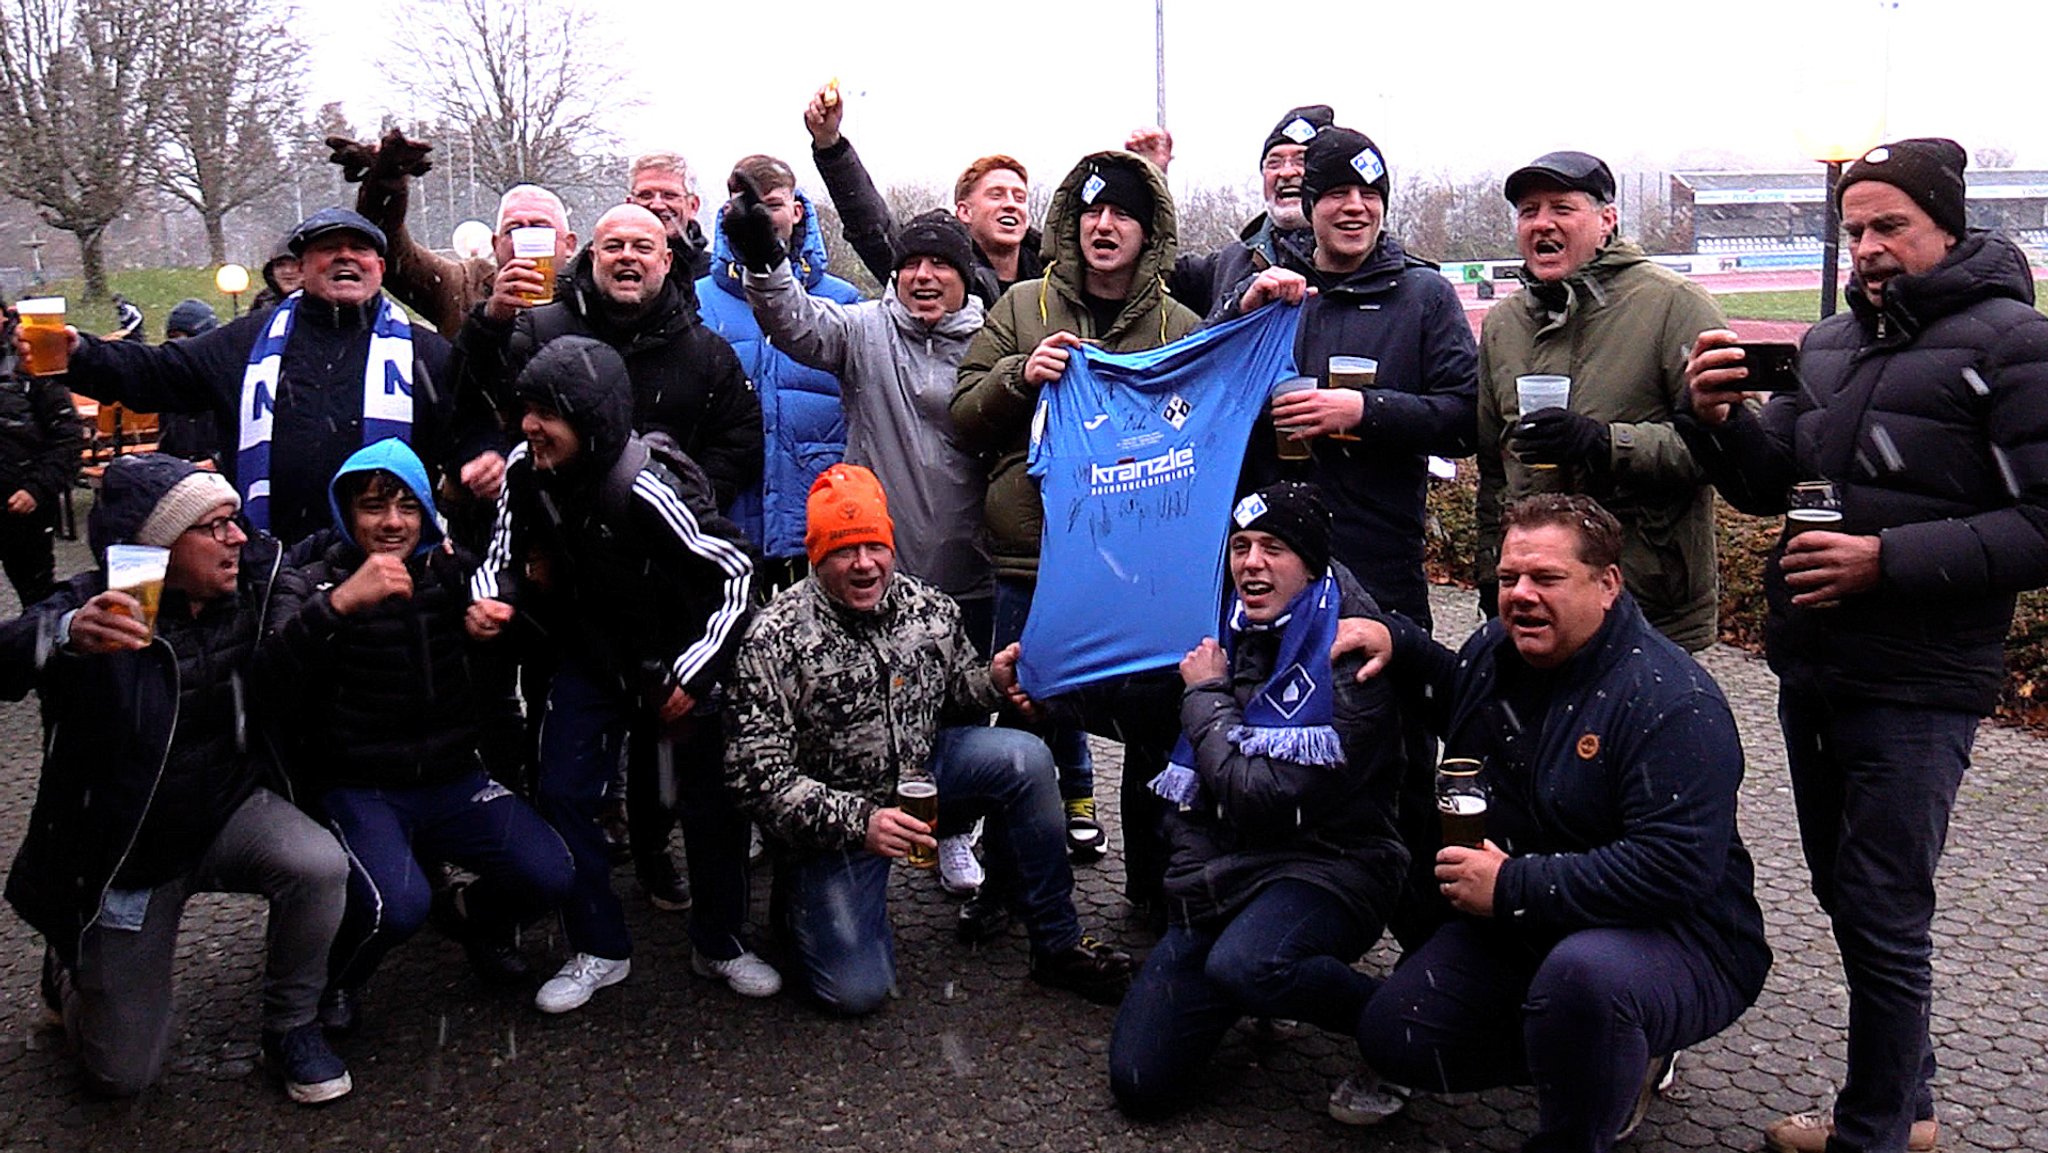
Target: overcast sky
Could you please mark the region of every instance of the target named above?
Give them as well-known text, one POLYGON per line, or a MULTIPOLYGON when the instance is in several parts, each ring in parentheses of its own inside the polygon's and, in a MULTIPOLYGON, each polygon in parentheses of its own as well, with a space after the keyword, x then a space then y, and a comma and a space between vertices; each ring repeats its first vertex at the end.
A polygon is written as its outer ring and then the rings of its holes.
MULTIPOLYGON (((2048 47, 2048 5, 2038 0, 1723 0, 1667 5, 1630 0, 1572 0, 1550 5, 1489 0, 1206 3, 1166 0, 1167 120, 1176 137, 1175 184, 1250 181, 1264 134, 1290 105, 1330 102, 1342 123, 1374 136, 1396 171, 1503 172, 1552 147, 1587 148, 1623 169, 1801 165, 1814 136, 1950 135, 1972 150, 1991 144, 2015 150, 2022 166, 2048 167, 2048 87, 2034 63, 2048 47)), ((836 75, 848 100, 847 130, 880 180, 944 184, 974 155, 1005 150, 1025 161, 1037 179, 1055 180, 1086 150, 1120 144, 1127 130, 1155 119, 1152 0, 1027 0, 1011 3, 783 0, 656 5, 622 0, 583 0, 619 38, 616 55, 643 105, 616 125, 629 151, 673 147, 713 174, 750 151, 779 153, 812 182, 800 112, 815 86, 836 75)), ((312 102, 340 99, 366 131, 387 110, 418 114, 363 64, 388 49, 387 21, 400 0, 305 5, 300 26, 310 48, 312 102)))

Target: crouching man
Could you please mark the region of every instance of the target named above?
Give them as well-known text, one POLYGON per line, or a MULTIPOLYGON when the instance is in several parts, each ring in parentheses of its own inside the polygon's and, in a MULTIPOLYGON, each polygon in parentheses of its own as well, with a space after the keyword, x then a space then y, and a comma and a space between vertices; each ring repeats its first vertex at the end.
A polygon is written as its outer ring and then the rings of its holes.
POLYGON ((1332 665, 1329 654, 1341 614, 1362 618, 1378 608, 1331 558, 1331 517, 1312 485, 1281 481, 1246 497, 1234 509, 1226 557, 1233 587, 1222 642, 1207 638, 1182 661, 1179 713, 1184 734, 1168 769, 1152 786, 1175 803, 1164 822, 1171 854, 1164 879, 1170 927, 1149 956, 1118 1016, 1109 1051, 1112 1090, 1124 1110, 1142 1116, 1162 1113, 1200 1096, 1202 1068, 1232 1024, 1245 1015, 1304 1020, 1348 1036, 1378 981, 1351 966, 1378 939, 1400 891, 1408 858, 1394 825, 1395 799, 1404 760, 1390 689, 1383 681, 1356 681, 1356 657, 1332 665))
POLYGON ((482 715, 464 617, 469 601, 467 559, 444 544, 425 467, 407 445, 392 437, 349 456, 329 486, 338 537, 316 560, 285 575, 278 598, 279 629, 264 643, 281 687, 289 687, 300 744, 292 757, 295 780, 312 795, 350 859, 348 909, 330 957, 329 984, 320 1006, 321 1021, 331 1032, 346 1033, 355 1026, 360 990, 385 955, 424 925, 433 904, 433 887, 421 863, 450 862, 476 874, 476 880, 446 890, 444 923, 462 941, 480 977, 510 981, 527 977, 527 966, 515 943, 518 924, 549 912, 567 896, 574 870, 562 838, 525 802, 487 775, 477 750, 482 715))
POLYGON ((277 765, 264 728, 248 709, 263 678, 250 676, 252 656, 266 625, 280 556, 274 539, 249 537, 233 485, 178 458, 153 453, 122 457, 108 468, 88 532, 102 567, 78 576, 28 613, 0 627, 0 696, 19 701, 32 689, 39 693, 50 739, 30 825, 7 881, 6 898, 48 941, 43 994, 70 1034, 89 1088, 107 1095, 134 1096, 162 1073, 171 1036, 173 979, 182 907, 195 892, 251 893, 269 900, 269 921, 263 992, 263 1051, 294 1101, 308 1105, 344 1096, 353 1086, 345 1063, 328 1048, 315 1017, 330 948, 343 912, 348 862, 333 837, 271 788, 277 765), (169 550, 153 632, 136 597, 108 589, 107 549, 117 543, 169 550))
POLYGON ((1033 979, 1101 1003, 1116 1003, 1129 984, 1130 958, 1082 933, 1072 899, 1064 816, 1051 756, 1042 740, 1022 731, 986 727, 985 717, 1015 691, 1015 648, 981 666, 955 603, 916 578, 895 572, 894 533, 884 493, 873 473, 856 465, 836 465, 820 475, 808 495, 806 547, 812 574, 777 596, 749 626, 733 671, 734 731, 726 756, 726 787, 777 844, 777 898, 795 955, 796 978, 810 997, 831 1012, 855 1017, 879 1009, 895 983, 894 947, 886 903, 890 865, 917 847, 936 849, 932 825, 890 804, 897 784, 914 779, 936 783, 941 820, 967 823, 986 815, 991 869, 1019 907, 1031 940, 1033 979))
POLYGON ((1446 757, 1476 759, 1487 798, 1481 844, 1440 849, 1434 876, 1456 914, 1391 974, 1363 1011, 1357 1033, 1369 1069, 1391 1082, 1437 1091, 1467 1092, 1505 1084, 1534 1084, 1540 1116, 1527 1150, 1605 1150, 1637 1125, 1672 1054, 1721 1032, 1756 999, 1770 965, 1749 858, 1734 820, 1744 755, 1721 689, 1685 652, 1654 630, 1622 585, 1620 522, 1587 496, 1549 494, 1524 499, 1504 512, 1497 615, 1453 653, 1405 622, 1365 626, 1370 669, 1385 666, 1445 742, 1446 757))

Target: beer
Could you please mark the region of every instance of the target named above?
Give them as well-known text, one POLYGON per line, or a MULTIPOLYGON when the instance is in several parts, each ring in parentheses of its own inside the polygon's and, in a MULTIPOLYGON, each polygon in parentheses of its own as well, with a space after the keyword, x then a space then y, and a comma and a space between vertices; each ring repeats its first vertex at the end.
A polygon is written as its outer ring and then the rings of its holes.
POLYGON ((546 304, 554 300, 555 278, 554 262, 556 247, 556 230, 551 227, 533 226, 512 229, 510 235, 514 257, 533 261, 543 282, 542 288, 537 293, 522 293, 522 298, 532 305, 546 304))
POLYGON ((20 318, 20 330, 28 345, 26 371, 33 376, 50 376, 67 372, 70 348, 70 337, 66 330, 66 300, 62 297, 25 298, 17 303, 16 310, 20 318))
POLYGON ((163 584, 169 557, 169 550, 161 547, 115 544, 107 548, 108 588, 134 597, 141 606, 141 619, 153 638, 163 584))
MULTIPOLYGON (((935 830, 938 819, 938 795, 935 783, 926 780, 902 781, 896 786, 894 802, 896 807, 935 830)), ((936 849, 913 843, 906 858, 908 865, 922 869, 934 868, 937 863, 936 849)))
MULTIPOLYGON (((1312 458, 1310 439, 1293 437, 1287 429, 1280 427, 1276 420, 1275 427, 1277 456, 1284 461, 1304 461, 1312 458)), ((1297 377, 1282 381, 1273 386, 1270 395, 1273 400, 1292 393, 1311 390, 1318 386, 1312 377, 1297 377)))
POLYGON ((1489 806, 1486 788, 1479 778, 1484 765, 1479 760, 1467 758, 1446 758, 1437 771, 1435 789, 1441 824, 1442 843, 1446 847, 1480 848, 1485 838, 1485 818, 1489 806))
POLYGON ((1452 795, 1439 798, 1438 803, 1444 845, 1471 848, 1480 848, 1485 838, 1485 819, 1488 806, 1487 798, 1479 795, 1452 795))
POLYGON ((1795 536, 1802 532, 1813 529, 1823 529, 1829 531, 1839 531, 1843 516, 1839 510, 1818 508, 1794 508, 1787 511, 1787 536, 1795 536))
MULTIPOLYGON (((1524 418, 1544 408, 1568 406, 1571 382, 1570 376, 1544 374, 1532 374, 1516 377, 1518 416, 1524 418)), ((1557 468, 1555 464, 1529 464, 1532 469, 1545 470, 1557 468)))
MULTIPOLYGON (((1354 356, 1331 356, 1328 361, 1327 386, 1333 388, 1347 388, 1362 392, 1374 386, 1376 379, 1377 362, 1373 358, 1354 356)), ((1331 434, 1330 440, 1357 441, 1358 437, 1354 434, 1340 432, 1331 434)))

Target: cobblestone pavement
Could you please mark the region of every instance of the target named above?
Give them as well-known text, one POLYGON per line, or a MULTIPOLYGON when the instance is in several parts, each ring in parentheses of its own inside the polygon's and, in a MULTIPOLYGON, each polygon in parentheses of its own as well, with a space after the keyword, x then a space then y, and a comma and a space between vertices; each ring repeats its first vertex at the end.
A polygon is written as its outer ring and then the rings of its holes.
MULTIPOLYGON (((35 983, 41 945, 11 912, 0 913, 0 1149, 374 1149, 811 1150, 1165 1149, 1169 1150, 1514 1149, 1534 1121, 1533 1098, 1522 1090, 1417 1099, 1406 1114, 1375 1130, 1349 1130, 1324 1116, 1325 1093, 1356 1061, 1350 1041, 1302 1029, 1234 1032, 1208 1074, 1205 1105, 1170 1123, 1134 1127, 1113 1109, 1103 1058, 1113 1013, 1029 983, 1022 934, 974 950, 952 941, 954 903, 929 875, 899 872, 893 897, 903 998, 865 1022, 829 1021, 785 998, 749 1002, 689 973, 681 918, 652 911, 622 871, 637 949, 632 977, 575 1014, 544 1019, 523 996, 488 992, 469 975, 459 950, 430 929, 394 956, 370 988, 365 1028, 344 1046, 356 1080, 354 1096, 315 1112, 289 1105, 256 1060, 262 907, 248 898, 201 898, 188 910, 180 951, 178 1024, 164 1084, 136 1103, 89 1101, 42 1019, 35 983)), ((2048 744, 2011 730, 1986 728, 1960 801, 1943 872, 1935 1016, 1944 1150, 2048 1149, 2048 1029, 2038 855, 2005 847, 2016 830, 2039 829, 2048 806, 2048 744)), ((1759 660, 1717 648, 1705 660, 1733 699, 1752 762, 1742 798, 1742 830, 1755 856, 1777 964, 1761 1001, 1729 1031, 1683 1056, 1677 1083, 1627 1149, 1760 1149, 1760 1126, 1782 1113, 1822 1105, 1840 1078, 1845 999, 1832 944, 1805 886, 1773 712, 1773 678, 1759 660)), ((10 859, 28 816, 38 759, 33 705, 0 706, 0 846, 10 859)), ((1151 938, 1121 911, 1119 859, 1078 871, 1077 904, 1092 931, 1139 951, 1151 938)), ((1458 635, 1474 620, 1469 593, 1442 591, 1437 615, 1458 635)), ((1116 756, 1098 748, 1099 791, 1115 838, 1116 756)), ((559 958, 559 941, 543 928, 525 942, 537 966, 559 958)), ((1382 971, 1392 958, 1384 947, 1364 962, 1382 971)), ((82 547, 66 545, 65 564, 83 564, 82 547)))

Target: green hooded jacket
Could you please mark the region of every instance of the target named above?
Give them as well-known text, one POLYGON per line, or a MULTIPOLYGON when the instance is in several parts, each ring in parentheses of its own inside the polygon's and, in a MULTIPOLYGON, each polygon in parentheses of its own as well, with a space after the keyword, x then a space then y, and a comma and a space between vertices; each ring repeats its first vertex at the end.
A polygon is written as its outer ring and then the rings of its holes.
POLYGON ((1674 414, 1686 407, 1684 369, 1691 344, 1700 332, 1726 325, 1710 294, 1691 281, 1655 264, 1636 245, 1616 238, 1563 282, 1565 309, 1557 315, 1528 288, 1496 305, 1485 317, 1479 348, 1477 581, 1493 581, 1501 547, 1500 513, 1508 505, 1531 494, 1560 491, 1591 495, 1618 518, 1623 528, 1622 569, 1626 585, 1654 627, 1688 651, 1704 650, 1717 636, 1718 593, 1712 491, 1673 425, 1674 414), (1516 377, 1540 373, 1571 377, 1569 409, 1609 424, 1611 447, 1605 468, 1577 466, 1533 470, 1513 453, 1510 440, 1517 417, 1516 377))
POLYGON ((1024 363, 1043 338, 1064 330, 1111 352, 1143 351, 1175 341, 1196 328, 1200 318, 1167 295, 1164 276, 1173 268, 1178 245, 1174 203, 1164 176, 1148 162, 1129 152, 1107 151, 1087 156, 1068 174, 1053 194, 1043 234, 1044 277, 1015 283, 990 310, 960 364, 950 409, 958 442, 988 462, 988 488, 984 510, 997 577, 1036 579, 1043 521, 1038 485, 1026 472, 1031 420, 1039 401, 1040 386, 1023 381, 1024 363), (1084 265, 1080 244, 1081 190, 1093 162, 1120 160, 1140 165, 1150 183, 1155 207, 1130 294, 1110 328, 1099 333, 1081 297, 1084 265))

